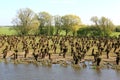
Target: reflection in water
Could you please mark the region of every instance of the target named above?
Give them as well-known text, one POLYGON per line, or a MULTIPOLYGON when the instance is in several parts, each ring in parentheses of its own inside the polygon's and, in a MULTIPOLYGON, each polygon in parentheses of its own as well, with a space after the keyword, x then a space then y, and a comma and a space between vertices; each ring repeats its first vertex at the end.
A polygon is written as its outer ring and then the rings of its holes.
POLYGON ((0 80, 120 80, 120 71, 118 71, 111 69, 102 69, 98 68, 94 69, 90 69, 89 66, 85 68, 77 67, 79 66, 74 66, 70 65, 66 67, 63 67, 58 64, 55 64, 50 67, 44 66, 42 66, 38 64, 17 64, 7 63, 7 65, 4 61, 4 63, 0 63, 0 80))

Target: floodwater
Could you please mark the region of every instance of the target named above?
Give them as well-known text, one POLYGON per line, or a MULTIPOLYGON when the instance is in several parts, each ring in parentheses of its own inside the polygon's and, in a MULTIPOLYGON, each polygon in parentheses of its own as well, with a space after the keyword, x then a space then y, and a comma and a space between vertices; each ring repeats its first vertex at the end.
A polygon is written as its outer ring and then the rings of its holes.
POLYGON ((81 69, 75 69, 69 65, 66 67, 64 67, 58 64, 54 64, 50 67, 43 66, 39 66, 32 64, 19 64, 7 63, 1 62, 0 65, 0 80, 120 80, 120 71, 119 71, 112 69, 102 69, 98 70, 89 68, 89 67, 81 69))

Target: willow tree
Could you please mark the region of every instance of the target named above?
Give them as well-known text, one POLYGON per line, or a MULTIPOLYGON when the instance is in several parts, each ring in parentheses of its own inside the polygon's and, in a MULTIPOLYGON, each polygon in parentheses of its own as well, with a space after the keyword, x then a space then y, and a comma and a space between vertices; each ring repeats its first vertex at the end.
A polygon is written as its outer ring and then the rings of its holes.
MULTIPOLYGON (((16 17, 13 19, 13 21, 12 21, 15 27, 14 28, 19 35, 26 35, 29 34, 29 33, 32 29, 34 25, 32 25, 36 23, 35 20, 37 19, 35 18, 35 13, 31 9, 28 8, 20 9, 20 10, 18 10, 16 17)), ((38 22, 37 23, 38 23, 38 22)))
POLYGON ((60 32, 62 27, 61 16, 57 15, 55 15, 54 18, 54 23, 56 30, 56 34, 57 36, 60 32))
POLYGON ((109 19, 105 17, 103 17, 99 18, 95 16, 91 18, 91 20, 94 24, 94 26, 95 26, 102 30, 102 31, 101 35, 106 36, 110 35, 113 30, 114 30, 114 26, 113 22, 109 19))
POLYGON ((46 34, 47 33, 48 36, 50 33, 50 31, 52 23, 52 16, 47 12, 40 12, 38 15, 38 19, 40 23, 39 28, 39 33, 42 34, 46 34), (46 32, 46 31, 47 31, 48 32, 46 32))
POLYGON ((94 25, 98 27, 98 23, 99 25, 98 21, 98 17, 97 16, 93 16, 93 18, 92 16, 90 20, 94 23, 94 25))
POLYGON ((63 28, 66 32, 66 36, 70 30, 71 32, 72 30, 74 36, 79 27, 81 23, 80 17, 75 15, 64 15, 66 16, 62 16, 61 22, 62 21, 63 28))

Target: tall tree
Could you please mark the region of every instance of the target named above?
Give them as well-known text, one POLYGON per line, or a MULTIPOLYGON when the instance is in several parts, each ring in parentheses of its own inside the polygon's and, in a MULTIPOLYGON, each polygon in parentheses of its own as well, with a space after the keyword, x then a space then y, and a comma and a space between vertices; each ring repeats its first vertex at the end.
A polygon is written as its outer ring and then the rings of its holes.
POLYGON ((79 17, 80 16, 72 15, 67 15, 63 16, 61 21, 62 21, 63 28, 66 32, 66 36, 70 30, 71 31, 73 32, 73 36, 76 31, 77 30, 76 27, 78 28, 81 23, 81 21, 79 17))
POLYGON ((61 16, 57 15, 55 15, 54 18, 54 23, 56 30, 56 35, 58 35, 61 30, 62 24, 61 20, 61 16))
POLYGON ((23 8, 25 9, 21 9, 19 10, 15 19, 12 20, 14 21, 12 21, 15 26, 14 28, 19 35, 24 35, 28 34, 31 29, 31 28, 34 23, 33 21, 35 20, 35 14, 32 10, 28 8, 23 8))
POLYGON ((108 28, 112 30, 114 25, 112 21, 109 19, 105 17, 101 17, 99 20, 99 26, 101 26, 103 28, 108 28))
POLYGON ((103 32, 103 34, 101 35, 105 36, 110 34, 112 30, 113 32, 114 28, 114 25, 111 20, 105 17, 101 17, 99 20, 98 17, 95 16, 91 18, 91 21, 95 23, 94 26, 95 26, 102 30, 103 32))
POLYGON ((98 23, 99 25, 98 21, 98 17, 97 16, 93 16, 91 19, 91 20, 98 28, 98 23))
POLYGON ((40 34, 45 34, 47 30, 47 35, 51 34, 50 33, 50 30, 52 22, 52 17, 49 13, 45 12, 40 12, 38 15, 38 19, 40 23, 39 30, 40 30, 40 34), (46 29, 46 30, 45 31, 45 29, 46 29))

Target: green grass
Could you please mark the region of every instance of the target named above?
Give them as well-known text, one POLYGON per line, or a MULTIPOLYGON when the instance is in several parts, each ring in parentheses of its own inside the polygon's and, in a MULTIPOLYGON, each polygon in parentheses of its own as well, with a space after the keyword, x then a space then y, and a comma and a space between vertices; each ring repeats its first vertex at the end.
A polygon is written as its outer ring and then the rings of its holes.
POLYGON ((116 36, 117 38, 120 34, 120 32, 114 32, 110 35, 112 36, 116 36))
POLYGON ((12 35, 16 34, 15 30, 13 30, 9 27, 0 27, 0 34, 8 35, 12 35))
MULTIPOLYGON (((6 35, 15 35, 16 33, 16 31, 12 29, 10 28, 12 27, 0 27, 0 36, 1 34, 6 35)), ((120 36, 120 32, 114 32, 110 35, 113 36, 117 36, 117 38, 119 34, 120 36)), ((61 31, 60 34, 61 35, 65 35, 65 31, 61 31)), ((72 35, 72 32, 69 32, 68 35, 72 35)))

